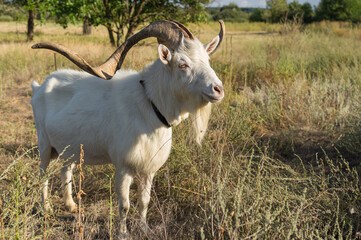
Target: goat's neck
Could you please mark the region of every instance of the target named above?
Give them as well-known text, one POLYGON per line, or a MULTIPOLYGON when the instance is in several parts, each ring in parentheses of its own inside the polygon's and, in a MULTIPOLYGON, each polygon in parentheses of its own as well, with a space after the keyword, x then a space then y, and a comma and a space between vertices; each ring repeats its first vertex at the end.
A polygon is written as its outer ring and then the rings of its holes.
POLYGON ((143 80, 146 91, 147 97, 152 101, 169 123, 173 126, 178 124, 189 116, 189 112, 192 111, 190 101, 190 96, 188 95, 178 87, 177 87, 175 82, 172 78, 172 72, 171 74, 159 60, 150 65, 144 70, 140 73, 143 80))

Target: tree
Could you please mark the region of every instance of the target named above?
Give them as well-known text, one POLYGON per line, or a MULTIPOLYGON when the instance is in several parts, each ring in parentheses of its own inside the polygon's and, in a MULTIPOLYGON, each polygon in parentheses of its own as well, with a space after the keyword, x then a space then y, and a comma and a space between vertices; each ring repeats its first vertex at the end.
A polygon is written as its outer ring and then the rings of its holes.
POLYGON ((351 21, 355 23, 361 23, 361 0, 322 0, 316 10, 316 16, 317 20, 343 21, 351 21))
POLYGON ((7 17, 10 21, 13 20, 17 21, 24 20, 25 20, 24 15, 25 17, 26 13, 24 9, 20 6, 19 6, 12 1, 0 0, 0 16, 7 17))
POLYGON ((303 17, 303 22, 306 23, 310 23, 314 21, 315 14, 312 7, 310 3, 307 2, 302 5, 303 17))
POLYGON ((359 0, 345 0, 346 10, 349 20, 353 22, 354 23, 361 23, 361 1, 359 0))
POLYGON ((305 23, 311 23, 314 19, 314 12, 311 5, 307 2, 302 5, 297 1, 295 0, 294 1, 288 4, 288 11, 287 16, 289 20, 300 19, 302 19, 302 22, 305 23))
POLYGON ((88 18, 86 17, 85 16, 83 23, 83 35, 90 35, 92 30, 91 29, 91 25, 88 18))
POLYGON ((27 33, 27 41, 31 41, 33 40, 35 24, 35 14, 39 12, 40 19, 43 21, 45 19, 44 17, 47 12, 49 7, 49 3, 48 1, 36 0, 15 0, 14 2, 19 5, 23 6, 28 12, 27 33))
POLYGON ((221 19, 225 21, 232 22, 243 22, 247 21, 248 15, 248 14, 242 11, 236 4, 232 3, 229 3, 231 4, 222 7, 219 12, 215 13, 213 16, 213 20, 217 21, 215 20, 221 19))
POLYGON ((183 21, 200 21, 206 19, 206 13, 203 4, 208 3, 208 0, 179 0, 175 1, 169 0, 162 0, 158 1, 154 0, 97 0, 93 1, 87 0, 63 0, 65 1, 52 0, 54 8, 53 12, 57 18, 57 21, 65 27, 69 24, 87 18, 91 25, 97 26, 101 25, 107 28, 109 39, 112 45, 119 45, 122 39, 126 39, 133 35, 137 27, 144 23, 167 18, 177 19, 183 21))
POLYGON ((249 17, 249 21, 252 22, 264 22, 265 20, 264 14, 264 10, 262 9, 257 9, 256 11, 252 13, 249 17))
POLYGON ((346 9, 346 1, 344 0, 321 0, 320 4, 319 5, 316 10, 316 16, 317 20, 345 21, 348 20, 348 15, 346 9))
POLYGON ((303 11, 302 6, 298 1, 294 1, 288 4, 287 18, 290 20, 293 20, 297 18, 299 18, 303 19, 304 12, 303 11))
POLYGON ((287 7, 287 0, 266 0, 267 8, 268 8, 266 13, 265 16, 269 22, 270 22, 274 23, 279 22, 286 16, 288 8, 287 7))

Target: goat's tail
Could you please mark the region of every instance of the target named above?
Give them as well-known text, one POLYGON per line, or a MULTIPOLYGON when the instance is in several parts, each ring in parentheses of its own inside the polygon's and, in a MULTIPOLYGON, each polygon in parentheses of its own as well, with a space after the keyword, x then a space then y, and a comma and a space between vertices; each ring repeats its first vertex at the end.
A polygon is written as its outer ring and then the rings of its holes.
POLYGON ((35 94, 35 93, 40 86, 39 83, 34 80, 35 81, 32 81, 31 85, 33 94, 35 94))

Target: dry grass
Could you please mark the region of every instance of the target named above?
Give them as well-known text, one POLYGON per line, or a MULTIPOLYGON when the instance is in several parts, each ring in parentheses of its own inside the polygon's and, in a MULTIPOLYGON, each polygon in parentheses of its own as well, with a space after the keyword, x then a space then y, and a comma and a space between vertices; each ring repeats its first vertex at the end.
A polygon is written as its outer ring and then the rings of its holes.
MULTIPOLYGON (((201 149, 189 144, 188 135, 189 121, 175 128, 174 144, 170 159, 156 175, 148 218, 152 232, 146 236, 150 239, 324 239, 342 238, 353 239, 360 233, 360 194, 358 177, 360 146, 359 135, 361 101, 359 95, 361 88, 361 30, 341 23, 322 23, 301 29, 283 25, 227 24, 227 35, 221 48, 212 58, 211 64, 225 84, 226 96, 223 102, 214 106, 209 131, 201 149)), ((31 97, 30 83, 33 79, 41 82, 54 68, 54 55, 47 51, 29 49, 31 44, 25 42, 24 23, 0 23, 0 183, 2 206, 0 212, 0 239, 33 239, 37 238, 58 239, 74 238, 79 232, 76 227, 79 219, 66 211, 62 204, 60 180, 56 177, 60 163, 55 161, 46 177, 50 177, 51 195, 50 201, 54 208, 54 213, 45 215, 40 206, 40 189, 41 181, 38 171, 37 139, 29 102, 31 97)), ((116 236, 117 216, 116 198, 113 188, 113 166, 84 167, 82 206, 84 210, 83 226, 84 239, 107 239, 116 236)), ((100 28, 95 30, 91 36, 81 36, 79 25, 65 30, 53 24, 38 26, 34 41, 56 41, 68 46, 97 65, 109 56, 113 49, 107 42, 106 32, 100 28)), ((148 40, 130 51, 124 64, 125 68, 141 69, 144 65, 157 58, 156 41, 148 40)), ((205 25, 190 27, 203 42, 211 40, 218 30, 218 22, 205 25)), ((139 216, 135 209, 136 203, 132 202, 128 226, 133 239, 144 239, 144 233, 139 230, 139 216)), ((73 64, 57 55, 57 68, 74 68, 73 64)), ((74 182, 79 182, 79 172, 75 171, 74 182)), ((130 196, 133 200, 136 191, 132 187, 130 196)))

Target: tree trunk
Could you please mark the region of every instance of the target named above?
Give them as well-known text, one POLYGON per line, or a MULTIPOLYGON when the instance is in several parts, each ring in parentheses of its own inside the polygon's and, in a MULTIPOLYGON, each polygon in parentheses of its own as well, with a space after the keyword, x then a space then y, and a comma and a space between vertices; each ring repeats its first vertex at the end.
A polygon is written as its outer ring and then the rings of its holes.
POLYGON ((127 32, 125 39, 126 40, 132 36, 133 36, 136 29, 136 26, 134 25, 130 25, 127 32))
POLYGON ((119 31, 115 34, 117 35, 117 39, 116 46, 118 47, 120 44, 121 37, 122 35, 120 31, 119 31))
POLYGON ((28 21, 27 28, 27 41, 31 41, 33 40, 34 32, 34 23, 35 15, 34 11, 30 10, 29 11, 28 21))
POLYGON ((110 42, 113 46, 115 46, 115 42, 113 34, 113 32, 110 26, 105 27, 107 28, 110 42))
POLYGON ((92 29, 88 18, 85 18, 83 22, 83 35, 90 35, 92 31, 92 29))
POLYGON ((124 35, 123 27, 119 27, 121 28, 118 28, 116 32, 117 40, 116 45, 117 43, 117 47, 120 45, 122 38, 124 35))

